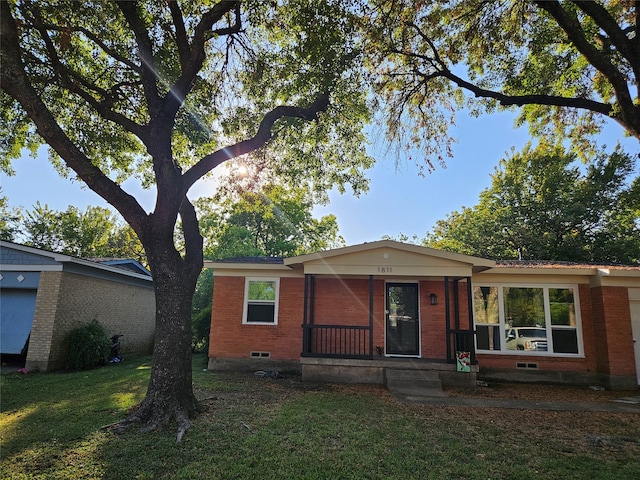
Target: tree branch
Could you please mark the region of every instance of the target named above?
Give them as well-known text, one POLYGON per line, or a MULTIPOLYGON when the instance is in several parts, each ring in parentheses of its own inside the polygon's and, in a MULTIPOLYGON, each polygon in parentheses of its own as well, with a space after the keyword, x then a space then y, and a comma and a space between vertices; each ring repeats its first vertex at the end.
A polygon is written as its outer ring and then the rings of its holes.
POLYGON ((50 145, 73 171, 95 192, 116 208, 136 231, 145 232, 146 213, 136 200, 102 172, 99 168, 93 165, 91 161, 68 137, 58 124, 55 117, 41 99, 38 93, 33 87, 26 73, 21 57, 18 30, 8 2, 0 2, 0 58, 2 65, 0 72, 0 88, 17 101, 35 124, 39 135, 50 145))
POLYGON ((613 110, 611 105, 584 98, 570 98, 558 96, 538 94, 526 95, 507 95, 497 92, 481 88, 457 76, 450 71, 445 69, 439 72, 439 76, 447 78, 455 83, 460 87, 470 91, 477 97, 490 98, 497 100, 501 105, 508 106, 522 106, 528 104, 534 104, 576 108, 590 110, 605 115, 610 115, 613 110))
POLYGON ((156 115, 161 106, 160 98, 158 93, 156 81, 157 75, 155 61, 153 55, 152 43, 143 20, 139 13, 139 6, 137 1, 123 0, 115 0, 123 14, 127 22, 134 33, 141 63, 141 77, 146 99, 150 114, 152 118, 156 115))
MULTIPOLYGON (((162 100, 164 111, 168 117, 173 118, 181 106, 206 58, 205 45, 207 41, 211 36, 213 26, 231 11, 235 11, 237 23, 232 27, 214 32, 223 32, 229 34, 239 32, 241 27, 240 18, 240 2, 236 0, 222 0, 204 14, 195 29, 189 57, 183 57, 183 51, 188 47, 179 45, 181 41, 188 45, 186 34, 182 36, 178 35, 177 39, 182 71, 180 76, 162 100)), ((178 11, 174 8, 171 15, 178 15, 178 11)), ((179 21, 174 17, 174 25, 179 21)))
MULTIPOLYGON (((49 55, 49 61, 54 71, 60 80, 61 85, 70 92, 79 96, 97 112, 100 116, 121 126, 130 132, 140 137, 144 134, 143 128, 138 124, 127 117, 109 108, 109 102, 112 95, 107 91, 90 82, 84 77, 69 69, 62 61, 59 56, 54 44, 49 35, 48 31, 49 27, 57 27, 52 29, 58 31, 72 31, 73 29, 45 24, 43 21, 38 8, 34 8, 32 21, 35 28, 39 33, 45 44, 46 49, 49 55), (83 87, 100 95, 104 98, 104 102, 100 102, 92 95, 80 87, 83 87)), ((82 29, 84 34, 86 29, 82 29)))
POLYGON ((320 96, 307 108, 291 106, 278 106, 266 114, 261 122, 256 135, 251 138, 222 149, 204 157, 183 175, 182 184, 182 190, 185 194, 196 181, 214 168, 228 160, 254 151, 264 146, 272 137, 272 128, 276 121, 284 117, 297 118, 312 121, 317 119, 318 113, 326 111, 329 104, 329 94, 325 93, 320 96))
POLYGON ((188 65, 188 62, 191 56, 191 51, 184 23, 182 12, 178 4, 175 0, 168 1, 168 3, 175 29, 176 37, 176 43, 182 70, 186 69, 188 65))
POLYGON ((536 5, 553 17, 579 52, 599 71, 609 80, 615 92, 617 100, 624 110, 629 106, 633 106, 633 101, 629 91, 626 79, 610 61, 608 57, 594 47, 585 37, 581 26, 577 19, 571 16, 560 4, 557 0, 549 1, 535 1, 536 5))
POLYGON ((75 32, 81 33, 97 45, 98 47, 115 60, 127 66, 137 73, 141 73, 141 68, 129 59, 121 55, 113 49, 109 47, 98 37, 92 32, 84 27, 74 26, 63 26, 47 23, 42 23, 42 25, 45 29, 68 33, 75 32))
MULTIPOLYGON (((607 33, 613 44, 622 56, 626 58, 632 66, 635 66, 634 71, 637 75, 638 64, 640 63, 640 51, 636 50, 627 36, 616 21, 602 5, 594 1, 574 0, 573 2, 597 24, 603 31, 607 33)), ((636 16, 640 13, 636 11, 636 16)))

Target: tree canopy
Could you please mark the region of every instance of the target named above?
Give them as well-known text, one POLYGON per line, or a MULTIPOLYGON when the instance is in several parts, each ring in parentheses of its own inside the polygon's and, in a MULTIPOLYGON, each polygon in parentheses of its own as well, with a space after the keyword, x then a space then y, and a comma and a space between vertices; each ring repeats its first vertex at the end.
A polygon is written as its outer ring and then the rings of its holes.
POLYGON ((44 142, 51 147, 51 159, 63 174, 75 176, 117 209, 142 242, 154 279, 156 306, 156 342, 149 390, 140 407, 119 428, 140 424, 152 431, 175 419, 180 440, 199 408, 191 387, 191 300, 203 263, 203 243, 195 208, 186 195, 193 184, 217 166, 239 157, 258 166, 268 162, 273 172, 313 191, 323 191, 333 186, 343 189, 350 184, 357 193, 367 188, 364 172, 373 162, 364 149, 363 126, 370 116, 364 80, 353 35, 355 27, 343 1, 292 0, 269 2, 247 0, 142 2, 132 1, 0 1, 0 95, 1 167, 9 171, 8 161, 44 142), (156 204, 148 213, 123 187, 124 180, 132 178, 156 189, 156 204), (174 234, 179 216, 183 241, 177 249, 174 234))
POLYGON ((630 135, 640 140, 640 43, 637 2, 548 0, 538 1, 511 0, 496 2, 480 0, 371 0, 369 14, 363 17, 369 65, 391 137, 404 140, 409 147, 420 145, 427 154, 441 160, 445 154, 451 154, 448 127, 455 122, 455 110, 467 106, 476 115, 502 108, 520 107, 518 124, 527 123, 533 136, 557 139, 558 144, 570 139, 577 153, 593 152, 593 145, 588 144, 590 136, 599 131, 606 118, 614 119, 630 135))
POLYGON ((243 256, 290 256, 316 252, 343 245, 344 241, 338 236, 338 227, 335 215, 326 215, 319 219, 314 218, 312 214, 313 203, 305 189, 269 184, 256 191, 239 188, 234 196, 228 197, 201 198, 195 205, 200 212, 200 222, 205 240, 205 257, 215 259, 243 256))
POLYGON ((544 260, 640 264, 640 179, 633 178, 635 162, 629 155, 617 151, 609 155, 602 153, 585 166, 575 156, 560 149, 542 145, 536 148, 529 146, 523 151, 501 160, 492 177, 492 184, 480 194, 479 202, 476 206, 452 212, 446 219, 438 221, 424 242, 432 247, 495 259, 544 260))
POLYGON ((37 202, 33 209, 24 212, 20 228, 20 239, 25 245, 83 258, 113 257, 134 259, 143 264, 147 263, 142 246, 130 226, 124 224, 112 210, 100 207, 89 207, 83 212, 76 207, 70 206, 63 212, 53 210, 48 207, 37 202))
POLYGON ((9 207, 9 202, 7 197, 3 195, 0 195, 0 239, 10 241, 14 241, 19 231, 22 215, 17 209, 9 207))

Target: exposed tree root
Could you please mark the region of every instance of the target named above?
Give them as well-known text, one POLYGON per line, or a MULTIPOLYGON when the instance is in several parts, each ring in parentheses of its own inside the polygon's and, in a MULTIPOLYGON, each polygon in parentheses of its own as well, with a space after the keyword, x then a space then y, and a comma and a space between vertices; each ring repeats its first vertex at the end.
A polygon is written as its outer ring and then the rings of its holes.
POLYGON ((176 443, 180 443, 183 437, 186 432, 192 425, 192 423, 188 415, 184 411, 176 412, 176 419, 178 428, 176 440, 176 443))
POLYGON ((193 405, 189 408, 182 406, 160 408, 160 406, 148 401, 145 399, 137 410, 123 420, 101 427, 101 430, 107 430, 117 434, 123 434, 135 426, 140 426, 139 432, 143 433, 147 433, 160 430, 168 425, 174 419, 176 423, 177 429, 176 443, 180 443, 186 433, 193 425, 192 418, 197 414, 206 410, 206 407, 194 400, 193 405))

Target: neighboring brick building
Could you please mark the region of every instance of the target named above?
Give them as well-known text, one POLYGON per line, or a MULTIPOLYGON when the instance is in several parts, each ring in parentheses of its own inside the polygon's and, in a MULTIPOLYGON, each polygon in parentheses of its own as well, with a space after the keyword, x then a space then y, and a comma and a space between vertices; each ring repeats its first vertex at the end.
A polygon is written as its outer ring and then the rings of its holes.
POLYGON ((148 354, 152 351, 155 326, 155 299, 151 274, 135 261, 107 260, 99 262, 76 258, 12 243, 0 241, 0 313, 1 325, 0 336, 1 354, 25 354, 27 368, 49 371, 61 368, 64 352, 63 340, 69 331, 80 324, 96 320, 104 326, 108 334, 123 334, 122 351, 148 354))
MULTIPOLYGON (((372 382, 380 382, 386 368, 436 369, 445 372, 449 363, 482 378, 597 385, 613 388, 631 388, 640 383, 640 341, 640 303, 640 267, 601 266, 540 262, 497 262, 386 240, 291 258, 247 258, 209 262, 205 266, 214 269, 214 291, 208 368, 269 368, 278 365, 302 369, 303 378, 372 382), (462 360, 469 354, 470 367, 462 360)), ((440 373, 441 377, 453 378, 456 374, 440 373)))

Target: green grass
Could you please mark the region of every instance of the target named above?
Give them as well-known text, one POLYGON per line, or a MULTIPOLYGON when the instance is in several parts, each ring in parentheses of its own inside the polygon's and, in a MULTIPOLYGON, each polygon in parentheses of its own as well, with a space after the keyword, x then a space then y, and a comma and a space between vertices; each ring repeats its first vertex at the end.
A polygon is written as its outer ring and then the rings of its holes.
POLYGON ((119 436, 99 429, 122 418, 144 395, 150 371, 149 359, 143 358, 91 371, 55 374, 13 374, 2 376, 0 479, 224 479, 506 479, 573 478, 620 479, 640 478, 640 414, 553 412, 423 406, 397 404, 383 387, 306 384, 295 377, 279 380, 257 378, 250 374, 202 372, 202 358, 194 358, 194 383, 198 398, 204 398, 209 410, 200 416, 179 445, 172 429, 149 434, 133 432, 119 436))

